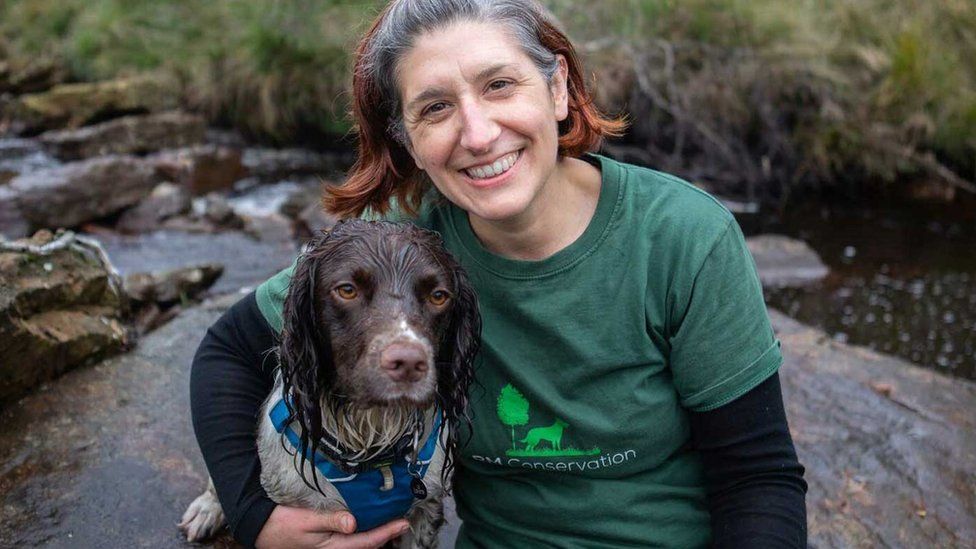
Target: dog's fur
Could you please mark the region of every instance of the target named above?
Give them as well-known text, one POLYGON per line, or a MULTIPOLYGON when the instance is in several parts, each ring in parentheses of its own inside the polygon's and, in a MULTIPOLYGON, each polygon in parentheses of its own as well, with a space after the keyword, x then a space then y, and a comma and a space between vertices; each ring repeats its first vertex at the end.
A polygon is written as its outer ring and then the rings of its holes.
MULTIPOLYGON (((261 481, 269 496, 280 504, 330 511, 345 509, 337 490, 320 476, 311 463, 276 432, 268 416, 269 408, 284 394, 291 394, 293 418, 299 422, 302 445, 315 451, 326 431, 351 450, 372 453, 378 445, 395 443, 418 408, 425 411, 425 428, 419 440, 427 440, 436 408, 442 410, 444 421, 440 442, 424 478, 429 494, 427 499, 416 501, 407 516, 413 531, 404 540, 403 547, 433 547, 442 518, 442 502, 458 452, 460 424, 466 421, 467 390, 473 378, 473 362, 480 343, 480 318, 474 293, 463 270, 443 247, 438 235, 409 225, 353 220, 341 222, 312 242, 297 264, 284 305, 278 380, 262 409, 256 440, 262 465, 261 481), (400 362, 391 362, 392 348, 412 348, 413 357, 423 358, 406 378, 394 372, 400 362)), ((191 542, 209 537, 223 525, 224 518, 211 481, 206 492, 189 506, 180 525, 191 542)))

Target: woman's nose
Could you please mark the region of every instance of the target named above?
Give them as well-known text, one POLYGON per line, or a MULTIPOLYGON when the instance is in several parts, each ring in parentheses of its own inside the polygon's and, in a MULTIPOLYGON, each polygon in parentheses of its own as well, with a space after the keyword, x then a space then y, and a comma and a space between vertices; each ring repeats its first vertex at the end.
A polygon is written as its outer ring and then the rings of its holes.
POLYGON ((500 127, 493 119, 490 112, 483 105, 476 101, 461 105, 461 134, 460 145, 476 154, 488 152, 500 133, 500 127))

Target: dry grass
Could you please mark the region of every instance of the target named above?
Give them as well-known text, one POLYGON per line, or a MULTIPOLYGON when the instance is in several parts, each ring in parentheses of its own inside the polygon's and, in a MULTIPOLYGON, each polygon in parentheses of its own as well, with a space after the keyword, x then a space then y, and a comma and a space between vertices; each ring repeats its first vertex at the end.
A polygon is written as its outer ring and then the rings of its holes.
MULTIPOLYGON (((924 175, 960 185, 976 177, 976 1, 953 0, 547 0, 599 73, 615 68, 623 75, 636 68, 638 79, 601 82, 635 121, 626 148, 638 158, 689 177, 782 200, 799 186, 843 186, 854 180, 899 181, 924 175)), ((349 61, 356 39, 383 1, 249 0, 4 0, 0 8, 0 55, 12 59, 54 58, 77 80, 94 80, 151 69, 168 71, 182 79, 187 103, 219 120, 254 134, 287 141, 305 134, 343 134, 349 126, 345 116, 349 61)))

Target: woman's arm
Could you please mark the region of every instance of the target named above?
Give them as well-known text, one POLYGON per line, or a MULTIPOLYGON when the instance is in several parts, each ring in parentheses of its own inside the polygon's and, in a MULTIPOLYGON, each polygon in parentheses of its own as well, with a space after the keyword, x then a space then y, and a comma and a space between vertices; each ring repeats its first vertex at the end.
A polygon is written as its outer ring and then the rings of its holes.
POLYGON ((773 375, 738 399, 711 411, 691 413, 691 439, 694 446, 702 455, 713 535, 713 546, 721 548, 807 547, 805 496, 807 485, 803 478, 804 469, 798 461, 786 420, 778 374, 773 375))
POLYGON ((260 484, 260 465, 255 442, 258 417, 261 406, 273 387, 273 372, 275 357, 267 354, 275 346, 275 336, 258 309, 255 297, 252 292, 235 304, 211 326, 201 343, 193 360, 190 385, 191 405, 194 431, 232 533, 237 540, 247 546, 253 546, 261 529, 275 506, 260 484))

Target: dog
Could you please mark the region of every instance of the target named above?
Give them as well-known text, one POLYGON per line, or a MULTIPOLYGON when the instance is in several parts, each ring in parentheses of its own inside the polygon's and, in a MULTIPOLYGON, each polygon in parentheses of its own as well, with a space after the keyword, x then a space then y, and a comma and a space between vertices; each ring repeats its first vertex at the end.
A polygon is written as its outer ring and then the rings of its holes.
MULTIPOLYGON (((257 434, 262 484, 271 499, 280 504, 329 511, 349 510, 357 517, 357 531, 364 531, 405 515, 412 527, 401 543, 401 547, 435 547, 437 532, 443 521, 443 498, 450 489, 450 476, 458 457, 461 425, 471 426, 465 409, 480 341, 481 320, 475 294, 463 269, 445 249, 438 234, 406 224, 346 220, 312 240, 298 260, 283 307, 283 327, 279 341, 277 383, 262 407, 257 434)), ((180 525, 190 542, 207 538, 223 526, 224 519, 211 480, 207 490, 189 506, 180 525)))
POLYGON ((537 427, 530 430, 525 437, 519 441, 526 444, 525 451, 534 451, 541 441, 545 441, 549 442, 553 450, 562 450, 561 443, 564 428, 569 424, 557 418, 553 425, 546 427, 537 427))

